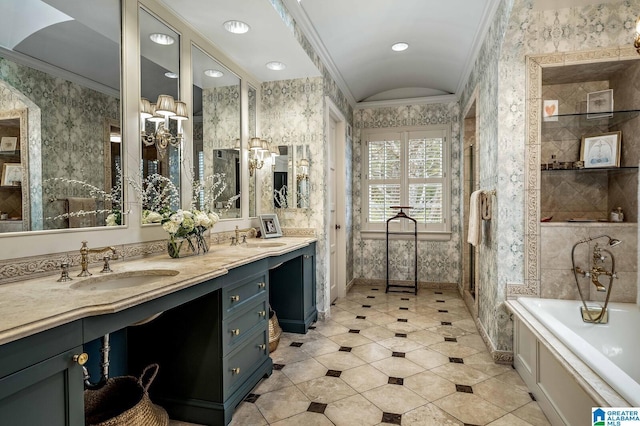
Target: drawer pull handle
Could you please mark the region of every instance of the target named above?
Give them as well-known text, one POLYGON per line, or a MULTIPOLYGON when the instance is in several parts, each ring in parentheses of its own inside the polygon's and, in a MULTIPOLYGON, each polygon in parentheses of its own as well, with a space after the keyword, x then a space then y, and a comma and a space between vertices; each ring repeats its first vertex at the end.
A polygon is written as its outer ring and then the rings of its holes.
POLYGON ((258 284, 258 288, 263 289, 266 287, 266 283, 264 282, 259 282, 258 284))
POLYGON ((236 375, 239 374, 240 374, 240 369, 239 367, 237 368, 232 368, 231 370, 232 374, 236 375))
POLYGON ((265 350, 266 349, 266 345, 265 344, 261 344, 257 347, 261 350, 265 350))
POLYGON ((232 335, 237 336, 240 334, 240 329, 232 329, 231 332, 232 335))
POLYGON ((240 300, 240 296, 238 295, 234 295, 230 297, 232 303, 233 302, 238 302, 240 300))
POLYGON ((259 316, 263 317, 264 319, 266 316, 266 311, 262 310, 264 311, 260 311, 258 312, 259 316))
POLYGON ((83 353, 79 354, 73 355, 73 361, 80 365, 83 365, 88 361, 89 357, 87 353, 83 353))

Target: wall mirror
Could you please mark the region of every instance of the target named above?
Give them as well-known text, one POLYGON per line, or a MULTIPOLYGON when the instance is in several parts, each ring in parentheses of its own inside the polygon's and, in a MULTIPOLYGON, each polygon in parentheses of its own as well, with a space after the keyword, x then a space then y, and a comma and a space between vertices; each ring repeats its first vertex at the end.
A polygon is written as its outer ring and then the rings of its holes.
POLYGON ((177 210, 180 206, 180 197, 181 146, 183 141, 182 122, 188 118, 187 106, 179 98, 180 35, 141 7, 139 15, 140 45, 141 98, 140 102, 142 159, 141 164, 141 184, 136 191, 140 199, 135 201, 142 203, 143 217, 145 211, 158 211, 168 208, 177 210))
POLYGON ((273 162, 273 177, 272 181, 273 185, 273 200, 272 207, 276 209, 285 209, 289 208, 302 209, 309 208, 310 185, 309 180, 309 172, 311 165, 309 145, 278 145, 274 151, 273 162))
POLYGON ((111 145, 110 128, 119 129, 121 116, 120 101, 121 4, 119 0, 103 0, 89 9, 74 6, 74 2, 46 2, 36 0, 28 2, 17 2, 0 15, 0 124, 5 135, 0 141, 0 160, 14 177, 0 185, 0 221, 0 232, 31 231, 90 227, 123 224, 120 212, 122 199, 121 142, 111 145))
POLYGON ((193 127, 194 177, 201 185, 197 195, 199 208, 213 210, 223 219, 241 217, 241 94, 239 77, 197 47, 192 45, 193 101, 193 112, 194 120, 193 127))

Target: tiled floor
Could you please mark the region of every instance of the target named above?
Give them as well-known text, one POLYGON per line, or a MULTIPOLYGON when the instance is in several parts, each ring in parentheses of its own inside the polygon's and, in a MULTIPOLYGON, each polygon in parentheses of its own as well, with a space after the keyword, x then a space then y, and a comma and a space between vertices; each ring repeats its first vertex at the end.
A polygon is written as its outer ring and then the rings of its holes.
POLYGON ((462 300, 455 291, 420 289, 418 296, 402 293, 385 294, 384 287, 354 286, 345 299, 339 299, 332 308, 331 320, 319 323, 305 335, 283 333, 279 346, 271 356, 275 364, 272 376, 262 381, 236 410, 231 426, 262 425, 336 425, 340 426, 369 425, 480 425, 505 426, 548 425, 546 418, 513 367, 493 363, 462 300))

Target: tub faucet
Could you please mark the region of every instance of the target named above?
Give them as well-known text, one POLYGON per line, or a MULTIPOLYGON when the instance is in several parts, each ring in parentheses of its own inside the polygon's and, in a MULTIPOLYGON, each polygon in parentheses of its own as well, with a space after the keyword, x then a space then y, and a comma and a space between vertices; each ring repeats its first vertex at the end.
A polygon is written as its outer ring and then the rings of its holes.
POLYGON ((109 251, 111 251, 113 255, 112 259, 117 259, 118 255, 116 249, 112 246, 94 249, 89 249, 87 246, 87 241, 82 241, 82 245, 80 250, 81 260, 81 266, 82 270, 78 275, 78 277, 85 277, 93 275, 88 271, 89 258, 88 258, 90 253, 103 253, 109 251))

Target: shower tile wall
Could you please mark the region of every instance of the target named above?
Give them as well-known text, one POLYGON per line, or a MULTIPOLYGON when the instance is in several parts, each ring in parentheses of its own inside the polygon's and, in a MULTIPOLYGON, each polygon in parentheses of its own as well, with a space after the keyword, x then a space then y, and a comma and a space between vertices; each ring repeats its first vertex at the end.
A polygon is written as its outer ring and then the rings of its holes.
MULTIPOLYGON (((619 239, 624 243, 609 249, 615 258, 615 267, 618 278, 613 281, 611 301, 635 303, 637 294, 637 223, 626 223, 618 225, 572 224, 553 223, 541 225, 541 282, 540 286, 541 297, 561 299, 580 299, 572 269, 571 251, 574 244, 583 239, 604 234, 619 239)), ((587 244, 582 244, 576 247, 575 258, 577 266, 584 270, 592 268, 592 255, 595 242, 587 244)), ((605 293, 598 293, 589 278, 579 277, 579 281, 584 297, 593 300, 604 300, 605 293)), ((605 253, 607 257, 604 266, 607 271, 611 269, 609 255, 605 253)), ((606 239, 601 239, 597 241, 600 247, 606 246, 606 239)), ((603 278, 601 282, 608 287, 608 279, 603 278)))

